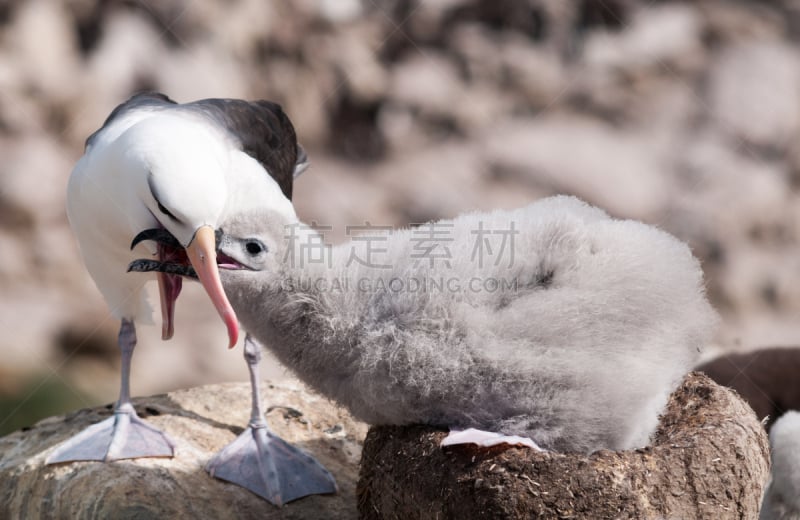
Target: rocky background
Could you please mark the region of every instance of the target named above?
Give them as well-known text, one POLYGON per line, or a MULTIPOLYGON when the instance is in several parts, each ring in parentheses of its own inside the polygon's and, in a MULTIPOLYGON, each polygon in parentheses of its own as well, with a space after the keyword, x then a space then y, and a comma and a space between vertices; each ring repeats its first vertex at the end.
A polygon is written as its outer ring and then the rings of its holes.
MULTIPOLYGON (((407 225, 475 209, 512 208, 554 193, 572 193, 607 209, 613 216, 636 218, 659 226, 688 241, 705 268, 709 293, 723 318, 711 352, 799 342, 800 322, 800 4, 791 0, 752 1, 522 0, 212 0, 4 0, 0 6, 0 434, 60 410, 112 401, 117 391, 116 323, 84 269, 63 210, 67 179, 87 137, 117 104, 137 90, 157 89, 182 102, 205 97, 264 98, 282 102, 314 164, 295 184, 296 205, 302 219, 330 227, 329 241, 344 241, 346 225, 407 225)), ((140 395, 213 382, 247 379, 240 351, 226 351, 224 329, 198 287, 189 286, 179 300, 175 339, 162 344, 158 327, 139 327, 140 346, 134 359, 133 392, 140 395)), ((264 371, 273 378, 287 375, 273 362, 264 371)))

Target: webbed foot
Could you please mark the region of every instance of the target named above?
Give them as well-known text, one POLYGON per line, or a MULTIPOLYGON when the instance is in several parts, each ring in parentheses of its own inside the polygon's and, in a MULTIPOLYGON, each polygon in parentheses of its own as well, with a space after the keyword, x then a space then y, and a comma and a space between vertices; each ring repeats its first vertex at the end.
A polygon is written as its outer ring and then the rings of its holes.
POLYGON ((47 464, 75 461, 108 461, 146 457, 173 457, 175 443, 161 431, 149 425, 139 418, 131 406, 116 410, 113 416, 99 423, 93 424, 60 445, 47 459, 47 464))
POLYGON ((308 495, 333 493, 337 491, 335 480, 325 467, 310 455, 286 442, 270 431, 266 425, 251 425, 235 440, 224 448, 208 462, 206 469, 211 476, 242 486, 274 504, 280 506, 291 501, 308 495))

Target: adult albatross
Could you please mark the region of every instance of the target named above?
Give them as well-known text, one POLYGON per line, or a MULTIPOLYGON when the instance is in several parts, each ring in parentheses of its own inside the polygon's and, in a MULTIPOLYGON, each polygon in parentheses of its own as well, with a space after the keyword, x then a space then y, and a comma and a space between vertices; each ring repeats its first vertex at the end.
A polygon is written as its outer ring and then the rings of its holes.
MULTIPOLYGON (((161 93, 138 94, 114 109, 102 127, 87 139, 85 153, 74 168, 68 184, 67 213, 88 270, 116 318, 121 320, 118 344, 122 354, 121 389, 113 417, 92 426, 60 445, 48 459, 48 463, 82 460, 107 460, 174 455, 174 443, 162 432, 139 419, 131 403, 129 385, 130 364, 136 341, 135 322, 151 315, 143 290, 147 275, 126 272, 131 261, 146 254, 156 261, 184 260, 190 263, 227 328, 230 349, 238 342, 238 321, 220 282, 216 249, 215 231, 222 221, 239 212, 268 207, 294 214, 291 198, 293 178, 307 166, 306 155, 298 144, 292 124, 279 105, 265 101, 250 102, 227 99, 207 99, 179 105, 161 93), (151 241, 163 234, 171 239, 151 241)), ((208 463, 207 470, 214 476, 237 483, 278 504, 309 494, 336 491, 332 477, 317 461, 274 436, 266 426, 258 397, 257 371, 261 347, 247 339, 244 347, 253 386, 253 411, 249 429, 208 463)), ((162 339, 173 336, 174 306, 181 289, 182 277, 167 273, 157 273, 163 323, 162 339)))

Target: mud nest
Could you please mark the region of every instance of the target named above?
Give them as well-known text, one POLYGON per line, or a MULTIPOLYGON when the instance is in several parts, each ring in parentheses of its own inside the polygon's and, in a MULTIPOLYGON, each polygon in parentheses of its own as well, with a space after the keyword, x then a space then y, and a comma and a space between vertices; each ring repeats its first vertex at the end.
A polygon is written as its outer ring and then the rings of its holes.
POLYGON ((533 451, 525 448, 504 446, 481 450, 467 445, 443 449, 438 445, 447 432, 426 426, 371 427, 365 442, 357 492, 360 517, 367 519, 390 518, 658 518, 757 518, 763 489, 769 475, 769 450, 767 436, 751 408, 732 391, 717 385, 701 373, 690 373, 671 397, 650 447, 620 452, 601 450, 590 455, 533 451))

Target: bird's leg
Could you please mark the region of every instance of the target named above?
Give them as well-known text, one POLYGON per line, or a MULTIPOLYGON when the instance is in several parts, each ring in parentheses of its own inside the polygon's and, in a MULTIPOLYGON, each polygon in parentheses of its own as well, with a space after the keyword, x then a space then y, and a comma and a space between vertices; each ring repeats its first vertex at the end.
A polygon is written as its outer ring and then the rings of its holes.
POLYGON ((118 343, 121 353, 121 367, 120 390, 119 399, 116 406, 117 411, 124 407, 132 409, 130 398, 130 378, 131 362, 133 354, 137 341, 135 327, 133 322, 123 318, 118 337, 118 343))
POLYGON ((260 345, 253 340, 251 336, 247 334, 245 339, 244 348, 244 357, 248 367, 249 374, 251 385, 251 396, 252 400, 251 409, 251 414, 249 426, 254 428, 267 427, 262 406, 259 385, 259 369, 262 356, 262 350, 260 345))
POLYGON ((174 453, 174 444, 164 433, 141 420, 137 415, 130 399, 130 375, 131 361, 136 342, 136 333, 133 321, 123 318, 119 334, 118 342, 121 353, 121 380, 120 395, 115 407, 113 416, 99 423, 92 425, 59 446, 47 459, 47 464, 74 461, 100 460, 105 461, 145 457, 172 457, 174 453))
POLYGON ((245 431, 210 460, 205 468, 212 476, 242 486, 278 506, 307 495, 333 493, 337 491, 334 478, 318 461, 303 451, 289 444, 270 431, 264 418, 259 389, 259 365, 261 358, 261 346, 247 334, 245 341, 244 356, 248 365, 252 391, 252 405, 249 425, 245 431))
POLYGON ((531 439, 527 437, 503 435, 499 433, 480 430, 473 428, 469 428, 464 430, 457 430, 451 429, 449 434, 441 441, 440 446, 445 447, 460 444, 474 444, 483 447, 489 447, 503 444, 525 446, 538 451, 545 451, 540 447, 531 439))

